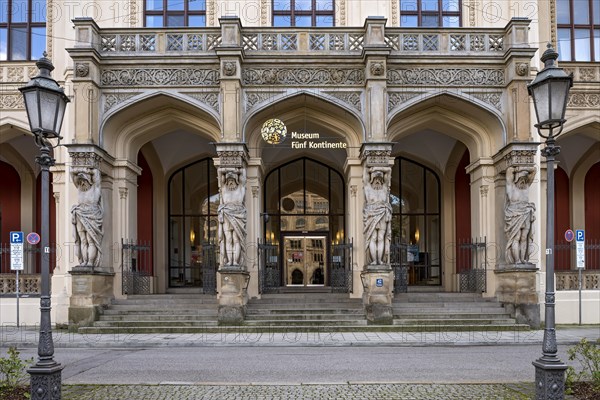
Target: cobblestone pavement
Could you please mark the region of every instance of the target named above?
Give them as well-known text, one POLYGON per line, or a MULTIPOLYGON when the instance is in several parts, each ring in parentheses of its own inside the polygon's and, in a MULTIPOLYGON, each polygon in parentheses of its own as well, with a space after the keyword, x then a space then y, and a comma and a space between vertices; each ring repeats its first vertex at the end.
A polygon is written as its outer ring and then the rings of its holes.
POLYGON ((291 385, 118 385, 114 386, 96 385, 63 385, 63 400, 70 400, 186 400, 191 399, 232 400, 236 399, 257 400, 283 399, 290 400, 324 400, 328 399, 343 400, 378 400, 382 399, 441 400, 457 399, 464 400, 524 400, 533 398, 533 384, 521 384, 377 384, 313 384, 291 385))

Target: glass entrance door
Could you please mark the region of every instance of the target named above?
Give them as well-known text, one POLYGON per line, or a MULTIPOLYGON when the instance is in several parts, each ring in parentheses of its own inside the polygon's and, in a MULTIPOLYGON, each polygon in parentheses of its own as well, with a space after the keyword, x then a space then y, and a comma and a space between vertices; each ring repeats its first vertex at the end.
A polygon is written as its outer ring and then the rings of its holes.
POLYGON ((323 286, 326 281, 326 236, 283 236, 283 250, 285 277, 285 284, 288 286, 323 286))

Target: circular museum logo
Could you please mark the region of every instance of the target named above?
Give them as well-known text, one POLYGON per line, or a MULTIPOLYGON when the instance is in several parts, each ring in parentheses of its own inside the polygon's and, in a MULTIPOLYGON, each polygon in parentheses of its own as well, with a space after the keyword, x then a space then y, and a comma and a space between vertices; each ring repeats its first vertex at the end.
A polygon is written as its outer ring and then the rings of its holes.
POLYGON ((279 144, 283 142, 286 138, 287 134, 287 129, 284 123, 278 119, 274 118, 266 121, 263 125, 261 129, 261 133, 263 140, 270 144, 279 144))

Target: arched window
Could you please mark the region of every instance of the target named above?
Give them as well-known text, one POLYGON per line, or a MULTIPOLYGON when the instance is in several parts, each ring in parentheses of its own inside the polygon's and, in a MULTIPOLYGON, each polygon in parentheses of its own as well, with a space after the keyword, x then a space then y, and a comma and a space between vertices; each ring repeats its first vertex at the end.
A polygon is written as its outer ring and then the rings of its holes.
POLYGON ((407 257, 405 261, 411 265, 409 284, 432 285, 441 285, 441 229, 440 206, 440 184, 438 176, 430 169, 422 165, 399 156, 395 161, 392 174, 391 196, 390 201, 392 205, 392 240, 407 248, 407 257))
POLYGON ((269 217, 265 225, 265 233, 267 240, 278 238, 281 232, 305 231, 330 231, 330 238, 343 239, 345 211, 345 187, 341 174, 329 166, 308 158, 302 158, 283 165, 271 171, 266 177, 264 187, 264 211, 269 217))
POLYGON ((173 287, 182 286, 201 286, 202 244, 216 243, 218 230, 217 211, 220 202, 216 170, 211 159, 207 158, 189 165, 173 173, 169 180, 169 286, 173 287))

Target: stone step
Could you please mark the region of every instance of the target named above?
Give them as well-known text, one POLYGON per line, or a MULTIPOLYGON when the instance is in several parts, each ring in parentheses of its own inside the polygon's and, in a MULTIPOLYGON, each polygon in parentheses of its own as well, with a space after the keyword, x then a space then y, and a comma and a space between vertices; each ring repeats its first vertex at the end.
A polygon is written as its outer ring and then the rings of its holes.
POLYGON ((144 315, 152 314, 161 315, 198 315, 216 315, 217 307, 212 308, 202 309, 133 309, 117 309, 109 308, 102 311, 102 315, 133 315, 137 314, 144 315))
POLYGON ((217 309, 217 304, 200 304, 196 305, 190 304, 116 304, 110 306, 110 309, 116 310, 131 311, 159 310, 163 311, 174 310, 204 310, 217 309))
POLYGON ((516 321, 512 318, 490 319, 468 318, 460 318, 433 319, 424 318, 420 319, 394 319, 394 325, 441 325, 445 326, 450 325, 485 325, 483 326, 492 325, 505 325, 507 324, 514 325, 516 321))
POLYGON ((83 334, 171 334, 182 333, 205 334, 213 333, 222 334, 233 333, 231 334, 244 333, 252 334, 263 333, 308 333, 312 332, 319 333, 352 332, 471 332, 484 331, 488 332, 497 331, 530 331, 529 325, 520 324, 502 324, 498 325, 380 325, 366 325, 358 327, 354 325, 339 325, 335 326, 319 325, 300 325, 292 327, 280 326, 266 326, 262 325, 250 326, 216 326, 194 327, 98 327, 87 327, 79 328, 79 332, 83 334))
POLYGON ((421 318, 434 319, 440 319, 455 318, 459 319, 466 318, 510 318, 510 314, 505 312, 505 310, 498 310, 499 312, 488 312, 484 313, 474 312, 452 313, 453 314, 443 313, 394 313, 394 318, 405 319, 417 319, 421 318))
POLYGON ((155 314, 135 314, 101 315, 98 321, 143 321, 147 320, 166 321, 186 321, 190 320, 197 321, 216 321, 217 317, 216 311, 215 313, 203 315, 191 315, 155 314))
POLYGON ((362 303, 304 303, 300 302, 296 303, 280 303, 276 304, 260 303, 250 302, 248 304, 248 308, 257 309, 359 309, 363 308, 362 303))
POLYGON ((217 326, 216 317, 213 321, 191 320, 138 320, 134 321, 130 320, 120 321, 105 321, 101 320, 94 323, 94 327, 115 327, 119 328, 136 327, 194 327, 213 326, 217 326))
POLYGON ((358 309, 325 309, 321 308, 315 309, 302 309, 290 308, 268 309, 260 309, 248 308, 247 315, 268 315, 291 314, 334 314, 357 315, 364 315, 364 310, 362 307, 358 309))
POLYGON ((269 314, 259 315, 251 314, 247 314, 246 321, 253 321, 276 320, 351 320, 364 320, 364 314, 279 314, 275 315, 269 314))
POLYGON ((243 324, 245 326, 280 326, 285 327, 308 326, 318 325, 327 326, 335 326, 339 325, 350 326, 360 326, 367 325, 367 320, 348 320, 326 319, 308 319, 298 320, 294 319, 286 320, 260 320, 246 319, 243 324))
POLYGON ((465 293, 443 292, 435 292, 433 293, 403 293, 395 294, 393 302, 434 302, 438 301, 451 302, 496 302, 496 297, 484 297, 478 293, 465 293))
POLYGON ((444 309, 448 310, 471 309, 488 309, 503 308, 501 304, 496 303, 478 302, 469 303, 461 302, 453 302, 449 303, 441 302, 424 302, 422 303, 392 303, 392 307, 395 309, 444 309))

